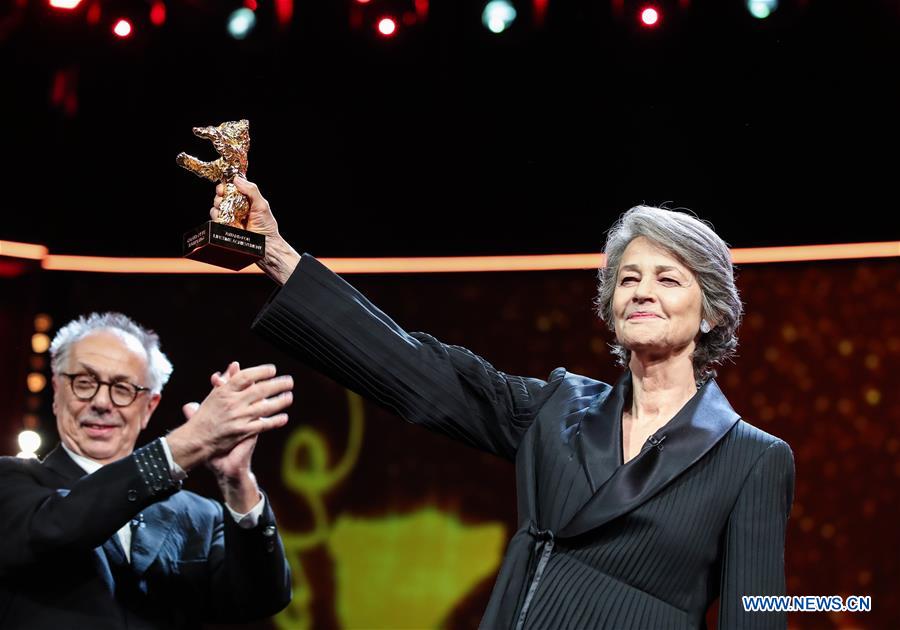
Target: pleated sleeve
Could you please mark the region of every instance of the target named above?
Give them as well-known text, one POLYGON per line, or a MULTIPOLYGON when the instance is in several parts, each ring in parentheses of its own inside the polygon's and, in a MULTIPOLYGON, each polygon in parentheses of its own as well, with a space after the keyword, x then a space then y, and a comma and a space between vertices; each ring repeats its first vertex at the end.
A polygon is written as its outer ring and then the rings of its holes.
POLYGON ((560 383, 566 372, 561 368, 554 370, 548 380, 507 375, 465 348, 442 343, 429 334, 406 332, 358 291, 311 256, 304 254, 295 272, 262 310, 253 325, 255 331, 313 368, 331 377, 343 385, 397 413, 408 421, 441 433, 480 449, 513 460, 522 437, 543 404, 560 383))
POLYGON ((785 442, 779 440, 769 446, 759 457, 744 483, 728 520, 722 569, 718 627, 723 630, 768 630, 787 628, 787 612, 744 611, 742 596, 749 595, 774 596, 785 595, 784 551, 786 526, 792 503, 794 487, 794 461, 791 449, 785 442))

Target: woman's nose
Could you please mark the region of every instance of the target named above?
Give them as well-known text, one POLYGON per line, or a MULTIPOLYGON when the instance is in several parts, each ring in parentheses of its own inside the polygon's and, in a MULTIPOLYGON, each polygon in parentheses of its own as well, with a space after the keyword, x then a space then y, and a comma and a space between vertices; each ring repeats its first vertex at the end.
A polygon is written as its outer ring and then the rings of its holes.
POLYGON ((653 297, 652 288, 652 279, 647 277, 643 277, 634 288, 633 297, 632 296, 633 301, 642 301, 653 297))

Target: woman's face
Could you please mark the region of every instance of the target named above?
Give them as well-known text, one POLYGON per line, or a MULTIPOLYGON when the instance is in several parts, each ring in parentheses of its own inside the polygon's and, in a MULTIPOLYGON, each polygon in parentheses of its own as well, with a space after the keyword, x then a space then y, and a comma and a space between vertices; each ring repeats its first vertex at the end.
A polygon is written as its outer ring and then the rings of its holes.
POLYGON ((619 267, 613 299, 613 314, 617 342, 634 353, 654 358, 663 358, 687 348, 688 353, 693 351, 701 320, 702 295, 699 284, 691 271, 653 241, 644 237, 636 237, 626 247, 619 267))

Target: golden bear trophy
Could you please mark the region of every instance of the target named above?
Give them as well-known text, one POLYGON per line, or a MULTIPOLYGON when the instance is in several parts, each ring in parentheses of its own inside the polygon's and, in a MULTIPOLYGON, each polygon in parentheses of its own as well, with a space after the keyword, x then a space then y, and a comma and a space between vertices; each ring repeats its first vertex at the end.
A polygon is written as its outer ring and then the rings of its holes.
POLYGON ((221 157, 213 162, 204 162, 183 152, 177 156, 176 161, 179 165, 199 176, 224 185, 225 190, 218 217, 203 224, 185 233, 183 241, 183 256, 233 270, 240 270, 265 256, 265 235, 245 230, 249 209, 249 200, 232 184, 235 176, 246 177, 249 146, 249 123, 246 119, 213 126, 192 128, 196 136, 210 140, 221 157))

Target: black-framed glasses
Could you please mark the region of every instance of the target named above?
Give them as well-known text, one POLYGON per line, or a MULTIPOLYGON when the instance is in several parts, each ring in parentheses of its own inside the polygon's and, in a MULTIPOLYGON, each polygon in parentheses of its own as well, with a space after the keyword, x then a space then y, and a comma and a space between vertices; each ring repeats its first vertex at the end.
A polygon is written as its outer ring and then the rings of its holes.
POLYGON ((126 407, 133 403, 139 394, 145 391, 149 391, 149 388, 135 385, 126 381, 104 382, 87 373, 63 373, 69 380, 72 391, 76 398, 83 401, 90 401, 96 396, 101 385, 108 386, 110 399, 113 405, 120 407, 126 407))

